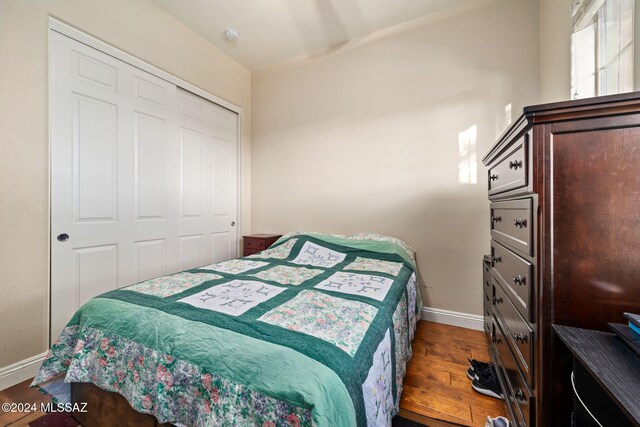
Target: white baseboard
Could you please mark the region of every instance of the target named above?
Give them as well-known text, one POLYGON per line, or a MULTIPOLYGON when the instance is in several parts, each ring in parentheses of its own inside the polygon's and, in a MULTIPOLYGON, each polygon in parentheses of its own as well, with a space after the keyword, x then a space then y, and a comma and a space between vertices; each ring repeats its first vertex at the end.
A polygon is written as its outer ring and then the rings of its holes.
POLYGON ((424 307, 421 316, 422 320, 445 324, 455 326, 476 330, 483 331, 484 329, 484 323, 483 316, 440 309, 427 307, 424 307))
POLYGON ((12 386, 25 380, 34 377, 40 367, 41 363, 44 359, 48 352, 43 353, 23 360, 2 368, 0 368, 0 391, 12 386))

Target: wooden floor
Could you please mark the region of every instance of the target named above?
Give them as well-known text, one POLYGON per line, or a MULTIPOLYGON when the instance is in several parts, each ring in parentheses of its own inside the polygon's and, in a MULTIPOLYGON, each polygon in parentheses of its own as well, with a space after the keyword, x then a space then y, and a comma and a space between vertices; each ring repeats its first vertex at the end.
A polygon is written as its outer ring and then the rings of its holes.
POLYGON ((36 420, 45 414, 39 411, 40 404, 50 402, 50 399, 42 394, 36 388, 29 388, 32 378, 1 391, 0 392, 0 404, 13 402, 32 405, 35 404, 38 410, 34 412, 30 411, 26 412, 7 412, 0 410, 0 426, 23 427, 27 427, 29 422, 36 420))
POLYGON ((466 374, 469 364, 468 359, 489 360, 487 337, 483 332, 420 320, 413 343, 413 356, 409 363, 400 406, 400 415, 404 417, 431 427, 452 426, 484 426, 487 416, 505 415, 506 411, 502 401, 479 394, 471 388, 470 381, 466 374))
MULTIPOLYGON (((505 413, 502 401, 481 395, 472 390, 465 371, 468 367, 468 359, 489 360, 486 336, 482 332, 429 322, 420 321, 413 344, 413 355, 409 364, 402 397, 400 416, 431 427, 470 426, 483 426, 488 415, 494 417, 505 413)), ((10 402, 33 403, 48 402, 48 398, 28 386, 32 380, 28 380, 0 392, 0 403, 10 402)), ((40 417, 44 413, 10 413, 0 412, 0 426, 25 427, 32 421, 40 417)))

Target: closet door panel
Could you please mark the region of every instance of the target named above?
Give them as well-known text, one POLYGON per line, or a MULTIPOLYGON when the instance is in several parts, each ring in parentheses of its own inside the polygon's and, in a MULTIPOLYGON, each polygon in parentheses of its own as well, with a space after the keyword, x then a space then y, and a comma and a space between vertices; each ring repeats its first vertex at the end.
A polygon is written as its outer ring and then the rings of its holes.
POLYGON ((96 292, 103 293, 117 288, 118 280, 118 244, 107 245, 84 248, 78 248, 74 250, 74 282, 77 292, 77 305, 79 306, 85 303, 94 296, 96 292))
POLYGON ((167 239, 156 239, 158 240, 140 241, 134 242, 134 282, 139 282, 143 281, 164 275, 168 271, 166 263, 167 239))
POLYGON ((230 196, 231 164, 232 160, 230 156, 230 142, 217 138, 213 138, 212 180, 212 191, 213 213, 213 217, 229 217, 230 213, 230 196))
POLYGON ((232 249, 234 243, 231 239, 231 234, 228 232, 220 232, 216 233, 211 233, 211 249, 212 257, 211 262, 215 263, 230 259, 234 257, 232 249))
POLYGON ((196 235, 180 236, 179 241, 179 248, 180 270, 185 270, 195 268, 201 266, 205 263, 203 260, 203 236, 197 233, 196 235))
POLYGON ((141 113, 135 111, 134 116, 134 185, 135 191, 134 196, 135 220, 166 219, 165 209, 166 205, 166 191, 164 177, 166 173, 165 160, 166 141, 165 134, 166 123, 164 119, 141 113))
POLYGON ((179 88, 178 93, 178 116, 181 138, 181 212, 178 226, 180 238, 197 235, 201 237, 201 262, 207 264, 237 257, 237 216, 237 114, 223 108, 179 88))
POLYGON ((190 218, 201 218, 202 214, 203 172, 202 162, 204 147, 204 141, 205 135, 201 132, 181 126, 180 131, 180 213, 181 219, 190 218))
POLYGON ((74 93, 72 97, 73 119, 74 117, 72 142, 73 158, 73 202, 76 221, 117 221, 117 151, 118 107, 113 103, 74 93))

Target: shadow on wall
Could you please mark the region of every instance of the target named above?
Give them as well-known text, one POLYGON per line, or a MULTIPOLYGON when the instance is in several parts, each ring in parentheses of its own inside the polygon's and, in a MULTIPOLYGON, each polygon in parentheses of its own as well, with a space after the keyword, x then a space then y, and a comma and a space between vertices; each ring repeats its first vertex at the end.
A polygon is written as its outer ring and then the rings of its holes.
POLYGON ((257 73, 253 81, 252 164, 252 225, 255 232, 281 232, 303 230, 349 234, 364 231, 390 235, 404 240, 416 249, 425 305, 444 309, 482 314, 481 279, 481 256, 488 251, 489 231, 485 171, 480 161, 510 119, 509 104, 517 115, 521 106, 537 102, 539 60, 530 52, 537 52, 536 2, 504 0, 445 20, 407 28, 318 60, 262 74, 257 73))
MULTIPOLYGON (((344 44, 344 41, 349 39, 350 36, 347 31, 342 20, 334 8, 331 1, 321 0, 314 0, 313 3, 316 9, 320 30, 329 45, 338 46, 344 44)), ((308 52, 318 49, 320 47, 312 43, 309 37, 309 28, 306 26, 302 26, 303 22, 298 18, 299 15, 296 10, 296 6, 299 6, 297 1, 290 1, 285 3, 289 8, 292 21, 296 26, 297 34, 308 52)), ((350 14, 351 19, 356 17, 359 24, 362 22, 362 15, 357 2, 348 2, 347 5, 355 11, 350 14)))
MULTIPOLYGON (((476 191, 468 187, 461 187, 460 191, 438 194, 431 194, 423 203, 423 213, 419 216, 413 217, 413 228, 419 239, 410 243, 417 253, 418 279, 421 286, 425 306, 456 307, 460 311, 473 313, 477 311, 476 304, 482 297, 481 284, 482 272, 481 259, 488 249, 478 242, 488 242, 489 235, 488 220, 488 204, 486 197, 478 196, 476 191)), ((414 240, 410 234, 407 240, 414 240)))
MULTIPOLYGON (((298 19, 299 15, 296 9, 298 5, 295 1, 287 2, 290 15, 295 25, 299 39, 309 53, 286 61, 266 66, 262 69, 280 68, 299 61, 304 58, 321 59, 358 47, 376 40, 382 35, 388 35, 398 32, 404 31, 409 27, 417 27, 450 20, 457 15, 464 14, 487 5, 502 0, 464 0, 450 1, 442 7, 437 2, 433 3, 431 10, 428 14, 364 36, 350 38, 354 35, 349 33, 342 20, 330 1, 320 0, 315 0, 318 22, 314 23, 305 22, 298 19), (309 25, 317 24, 318 31, 322 32, 329 48, 321 48, 308 37, 309 25)), ((340 5, 340 10, 344 11, 348 8, 353 10, 348 14, 351 28, 369 28, 366 19, 357 2, 346 2, 340 5)))

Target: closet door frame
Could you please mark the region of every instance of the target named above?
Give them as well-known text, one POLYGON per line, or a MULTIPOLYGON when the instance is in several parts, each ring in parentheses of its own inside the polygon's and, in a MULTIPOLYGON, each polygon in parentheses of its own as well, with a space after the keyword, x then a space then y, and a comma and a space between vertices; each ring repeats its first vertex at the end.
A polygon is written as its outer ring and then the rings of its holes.
MULTIPOLYGON (((79 42, 175 85, 180 88, 199 96, 237 114, 237 135, 236 148, 237 152, 236 201, 236 253, 241 253, 240 240, 243 224, 242 219, 242 127, 243 115, 242 108, 156 67, 115 47, 85 33, 53 17, 49 17, 48 25, 50 34, 54 32, 64 35, 79 42)), ((51 346, 51 334, 51 264, 52 248, 51 227, 52 215, 51 211, 52 191, 51 171, 52 173, 51 157, 49 154, 48 223, 48 255, 47 259, 48 265, 48 289, 49 312, 47 328, 47 336, 51 346)), ((52 106, 51 99, 51 90, 52 86, 51 69, 48 74, 49 94, 48 116, 51 117, 52 106)), ((49 153, 51 153, 52 145, 51 121, 49 121, 49 153)), ((51 55, 52 37, 49 37, 49 58, 51 55)))

